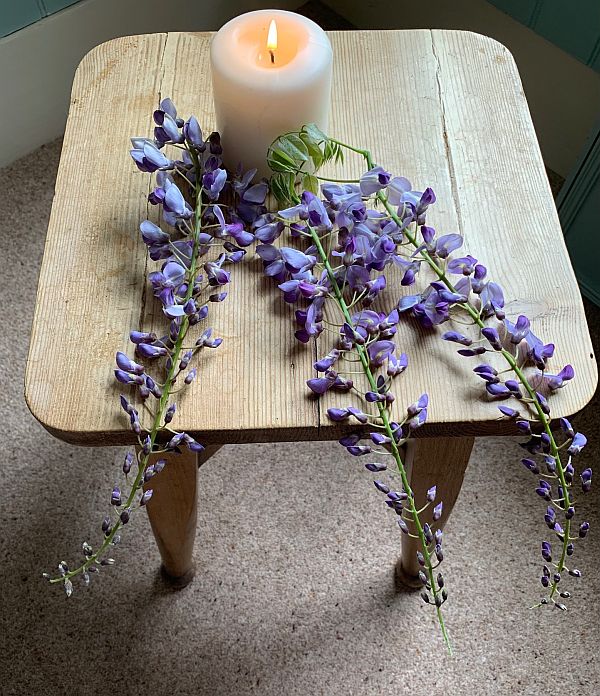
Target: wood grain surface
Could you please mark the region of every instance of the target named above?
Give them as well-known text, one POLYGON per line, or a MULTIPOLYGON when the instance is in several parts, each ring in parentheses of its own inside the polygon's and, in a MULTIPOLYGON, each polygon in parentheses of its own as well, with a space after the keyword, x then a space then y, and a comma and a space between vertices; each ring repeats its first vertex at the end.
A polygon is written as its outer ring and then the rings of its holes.
MULTIPOLYGON (((331 32, 335 55, 331 134, 355 145, 370 147, 376 160, 391 171, 408 177, 416 188, 433 187, 438 199, 428 219, 440 234, 459 231, 465 236, 465 251, 476 256, 505 288, 508 317, 527 312, 538 336, 556 343, 555 369, 570 361, 576 369, 576 380, 552 400, 554 416, 569 415, 581 409, 595 392, 597 372, 579 293, 564 242, 518 72, 508 49, 491 39, 470 32, 417 30, 413 31, 331 32)), ((153 266, 138 235, 139 222, 146 217, 150 176, 137 172, 128 154, 130 136, 151 136, 151 113, 161 97, 171 96, 183 116, 195 113, 206 132, 214 127, 208 52, 211 34, 171 33, 120 38, 101 45, 85 56, 76 74, 40 278, 26 377, 26 400, 34 416, 55 436, 77 444, 102 445, 134 441, 120 410, 112 373, 115 350, 127 350, 129 329, 152 326, 160 310, 145 287, 145 273, 153 266)), ((213 309, 209 323, 225 343, 200 360, 200 376, 181 400, 176 427, 201 434, 205 441, 218 443, 338 437, 340 430, 326 420, 325 409, 333 400, 320 402, 308 395, 304 380, 311 376, 314 350, 294 341, 290 308, 283 304, 275 287, 262 277, 259 260, 250 258, 234 272, 228 300, 213 309)), ((431 396, 430 416, 423 437, 513 433, 510 423, 498 420, 496 405, 486 398, 471 371, 474 365, 434 335, 407 321, 399 331, 398 344, 410 357, 410 368, 395 384, 399 410, 426 390, 431 396)), ((344 175, 359 174, 363 165, 350 159, 344 175)), ((389 298, 405 292, 395 280, 387 292, 389 298)))

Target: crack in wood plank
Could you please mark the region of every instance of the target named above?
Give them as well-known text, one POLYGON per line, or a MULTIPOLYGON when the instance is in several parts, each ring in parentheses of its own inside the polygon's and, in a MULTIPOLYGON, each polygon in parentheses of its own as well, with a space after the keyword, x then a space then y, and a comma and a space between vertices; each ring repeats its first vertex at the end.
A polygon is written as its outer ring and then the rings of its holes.
POLYGON ((441 81, 441 66, 435 43, 434 31, 430 30, 432 51, 436 64, 436 71, 435 73, 442 126, 442 135, 445 149, 452 195, 457 215, 458 230, 466 243, 465 231, 462 218, 460 201, 458 191, 454 162, 447 129, 446 112, 441 81))

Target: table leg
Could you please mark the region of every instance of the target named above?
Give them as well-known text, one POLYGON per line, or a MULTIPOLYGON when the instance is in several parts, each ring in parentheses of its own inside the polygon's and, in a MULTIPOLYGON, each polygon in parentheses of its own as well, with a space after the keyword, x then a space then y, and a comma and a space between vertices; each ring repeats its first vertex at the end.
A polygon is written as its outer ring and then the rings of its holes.
POLYGON ((146 507, 152 529, 161 555, 163 576, 175 587, 185 587, 194 577, 193 549, 196 533, 197 511, 197 473, 199 466, 220 449, 220 445, 209 445, 202 453, 197 454, 184 449, 181 454, 162 455, 152 455, 151 462, 161 458, 167 458, 167 463, 161 472, 144 485, 145 489, 151 488, 154 494, 146 507))
MULTIPOLYGON (((434 529, 443 528, 453 508, 459 493, 474 442, 474 438, 416 438, 407 443, 404 461, 418 509, 425 504, 427 490, 435 484, 437 488, 436 502, 443 501, 443 513, 439 522, 435 523, 434 529)), ((397 566, 397 578, 404 584, 417 587, 421 586, 418 576, 419 567, 415 553, 421 548, 419 540, 403 534, 401 558, 397 566)), ((430 506, 421 517, 423 522, 433 523, 431 513, 434 506, 430 506)))

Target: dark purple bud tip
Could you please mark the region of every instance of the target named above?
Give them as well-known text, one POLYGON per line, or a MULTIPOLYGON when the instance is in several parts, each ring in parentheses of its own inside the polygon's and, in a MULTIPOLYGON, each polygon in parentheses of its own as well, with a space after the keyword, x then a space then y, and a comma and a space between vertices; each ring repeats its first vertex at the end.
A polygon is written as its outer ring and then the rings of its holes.
POLYGON ((382 445, 391 442, 390 438, 380 433, 374 432, 368 434, 373 443, 377 445, 382 445))
POLYGON ((176 433, 166 445, 166 449, 170 450, 174 450, 178 448, 183 442, 185 437, 185 433, 176 433))
POLYGON ((429 524, 425 523, 423 526, 423 533, 428 544, 430 544, 433 540, 433 533, 429 524))
POLYGON ((469 347, 472 343, 471 339, 457 332, 453 331, 448 331, 441 336, 442 339, 448 341, 458 343, 469 347))
POLYGON ((460 355, 466 357, 472 357, 480 355, 488 351, 484 346, 478 346, 474 348, 459 349, 457 352, 460 355))
POLYGON ((558 602, 554 602, 554 606, 562 611, 567 611, 567 607, 562 603, 558 602))
POLYGON ((123 473, 126 475, 130 472, 132 464, 134 458, 132 453, 128 452, 126 455, 124 460, 122 470, 123 468, 123 473))
POLYGON ((496 350, 502 350, 502 344, 498 332, 495 328, 491 327, 486 327, 481 330, 482 335, 486 338, 492 347, 496 350))
POLYGON ((128 356, 122 352, 116 352, 116 363, 119 368, 123 371, 140 375, 144 373, 144 366, 134 362, 135 361, 130 360, 128 356))
POLYGON ((572 569, 568 571, 570 576, 577 578, 581 578, 582 576, 582 574, 580 570, 576 569, 572 569))
POLYGON ((535 474, 539 474, 539 469, 535 461, 529 458, 524 458, 521 460, 523 465, 533 473, 535 474))
POLYGON ((519 411, 516 410, 512 408, 505 406, 499 406, 498 409, 505 415, 510 418, 518 418, 520 415, 519 411))
POLYGON ((195 378, 197 373, 197 370, 198 369, 194 368, 189 371, 184 380, 185 384, 188 385, 192 383, 192 382, 195 378))
POLYGON ((552 561, 551 550, 551 544, 548 542, 544 541, 541 545, 541 552, 543 559, 549 563, 552 561))
POLYGON ((121 394, 119 398, 120 398, 120 403, 123 409, 129 414, 134 410, 133 408, 124 395, 121 394))
POLYGON ((126 508, 121 512, 120 516, 120 520, 122 524, 127 524, 130 519, 130 508, 126 508))
POLYGON ((542 576, 540 579, 541 583, 544 588, 548 588, 550 583, 549 580, 550 579, 546 576, 542 576))
POLYGON ((350 414, 348 410, 346 409, 332 408, 328 408, 327 413, 329 419, 336 422, 340 422, 345 420, 349 418, 350 414))
POLYGON ((573 438, 575 434, 575 432, 570 422, 565 418, 561 418, 559 422, 560 422, 560 426, 563 431, 568 437, 573 438))
POLYGON ((143 477, 145 482, 148 482, 155 474, 156 473, 154 465, 148 465, 144 472, 144 476, 143 477))
POLYGON ((499 383, 488 382, 486 385, 486 391, 492 396, 508 397, 511 393, 509 389, 503 384, 499 383))
POLYGON ((575 548, 573 543, 569 543, 567 546, 566 550, 567 556, 572 556, 574 552, 575 548))
POLYGON ((427 592, 426 591, 422 591, 420 597, 421 595, 421 597, 425 603, 429 604, 431 603, 430 598, 427 592))
POLYGON ((589 522, 585 521, 580 525, 579 530, 579 537, 582 538, 586 537, 588 532, 590 528, 590 526, 589 522))
POLYGON ((135 344, 148 343, 152 343, 156 341, 157 337, 155 333, 151 333, 132 331, 130 334, 130 338, 131 342, 135 344))
POLYGON ((592 477, 592 468, 587 468, 580 474, 582 484, 582 488, 583 492, 587 492, 591 489, 592 477))
POLYGON ((560 597, 566 599, 571 598, 571 593, 568 591, 564 591, 560 593, 560 597))
POLYGON ((442 573, 438 573, 437 578, 437 584, 439 588, 442 588, 444 585, 444 579, 442 573))
POLYGON ((407 525, 405 521, 400 517, 399 517, 397 521, 400 528, 403 533, 408 534, 409 530, 407 525))
POLYGON ((424 567, 425 565, 425 559, 421 551, 417 551, 416 554, 417 560, 420 566, 424 567))
POLYGON ((193 452, 200 453, 204 451, 205 447, 194 439, 189 436, 186 439, 186 443, 189 450, 193 452))
POLYGON ((379 472, 383 471, 387 469, 387 467, 385 464, 377 463, 369 463, 365 465, 366 469, 372 472, 379 472))
POLYGON ((524 420, 517 420, 515 424, 518 429, 524 434, 530 434, 531 432, 531 428, 529 422, 524 420))
POLYGON ((167 424, 171 422, 172 421, 176 411, 176 404, 171 404, 167 409, 164 419, 165 424, 167 424))
POLYGON ((153 494, 152 488, 144 492, 142 496, 140 501, 140 505, 143 506, 147 504, 147 503, 151 498, 153 494))
POLYGON ((373 482, 376 488, 381 492, 387 495, 390 491, 389 487, 386 484, 379 480, 376 480, 373 482))
POLYGON ((350 446, 346 448, 349 453, 354 456, 361 456, 372 453, 372 448, 368 445, 356 445, 354 446, 350 446))
POLYGON ((118 486, 115 486, 112 492, 111 499, 111 504, 115 506, 117 506, 121 505, 121 494, 120 490, 118 486))
POLYGON ((564 533, 564 531, 562 527, 559 522, 555 522, 553 526, 553 530, 560 538, 564 533))
POLYGON ((537 392, 535 392, 536 398, 540 406, 542 411, 547 415, 551 414, 550 413, 550 408, 547 399, 541 393, 537 392))
POLYGON ((542 487, 537 487, 535 490, 536 494, 537 494, 545 500, 550 501, 551 499, 550 491, 546 488, 542 487))
POLYGON ((424 571, 420 570, 418 574, 418 576, 423 585, 427 585, 428 584, 428 580, 427 576, 424 571))

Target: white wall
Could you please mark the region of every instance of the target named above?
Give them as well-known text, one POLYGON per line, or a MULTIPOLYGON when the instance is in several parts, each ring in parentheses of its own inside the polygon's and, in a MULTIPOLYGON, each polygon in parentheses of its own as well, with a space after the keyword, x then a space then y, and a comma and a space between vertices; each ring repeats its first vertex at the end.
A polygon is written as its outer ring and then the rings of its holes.
POLYGON ((168 31, 198 31, 218 29, 223 23, 236 14, 263 7, 280 7, 284 9, 294 9, 300 5, 299 0, 85 0, 0 40, 0 92, 2 103, 0 111, 0 167, 62 134, 68 109, 72 79, 79 61, 94 46, 117 36, 168 31))
POLYGON ((490 36, 507 46, 514 56, 519 69, 546 164, 560 175, 567 176, 581 152, 586 138, 600 115, 600 75, 500 11, 484 0, 428 0, 422 3, 411 0, 325 0, 326 4, 360 28, 408 29, 413 28, 466 29, 490 36))

